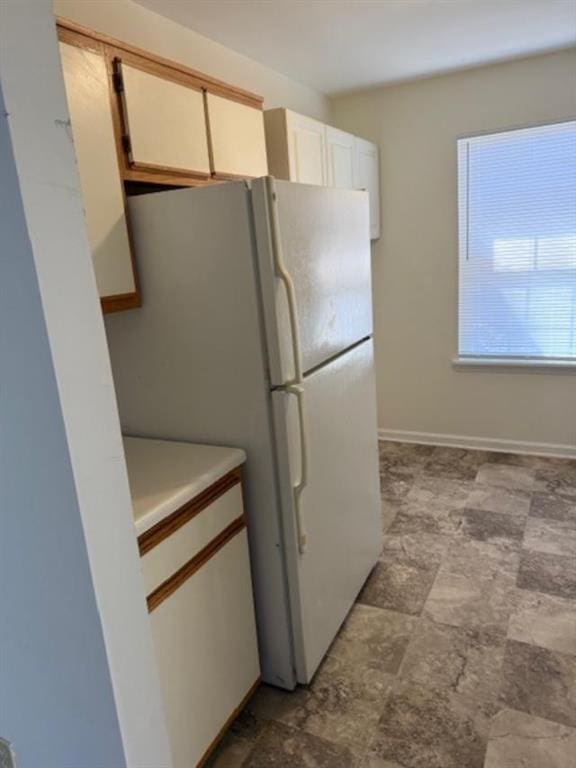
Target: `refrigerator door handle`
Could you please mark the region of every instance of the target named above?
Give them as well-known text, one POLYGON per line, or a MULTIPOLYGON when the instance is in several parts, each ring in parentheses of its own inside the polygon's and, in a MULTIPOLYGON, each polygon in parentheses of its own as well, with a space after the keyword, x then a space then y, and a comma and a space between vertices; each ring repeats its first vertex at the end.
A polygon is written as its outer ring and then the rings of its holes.
POLYGON ((271 236, 275 272, 277 276, 284 284, 286 290, 291 330, 292 349, 294 364, 294 379, 285 383, 289 385, 298 384, 302 383, 302 376, 300 344, 296 305, 295 290, 292 278, 284 263, 276 208, 275 204, 276 196, 274 189, 273 179, 267 177, 266 182, 270 203, 269 208, 270 212, 271 236))
POLYGON ((294 499, 298 545, 299 554, 305 554, 307 543, 307 538, 301 506, 301 494, 307 484, 308 474, 308 467, 307 444, 305 426, 305 415, 304 392, 303 388, 296 384, 292 384, 285 387, 285 391, 296 396, 298 406, 300 445, 301 465, 300 478, 298 483, 293 486, 294 499))

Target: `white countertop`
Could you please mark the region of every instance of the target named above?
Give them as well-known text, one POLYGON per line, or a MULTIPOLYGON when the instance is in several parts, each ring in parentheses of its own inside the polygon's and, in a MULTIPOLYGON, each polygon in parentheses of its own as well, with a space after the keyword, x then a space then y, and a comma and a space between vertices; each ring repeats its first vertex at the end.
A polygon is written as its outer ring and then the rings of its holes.
POLYGON ((124 447, 133 505, 134 523, 138 536, 205 490, 227 473, 244 463, 247 457, 242 449, 142 438, 124 437, 124 447))

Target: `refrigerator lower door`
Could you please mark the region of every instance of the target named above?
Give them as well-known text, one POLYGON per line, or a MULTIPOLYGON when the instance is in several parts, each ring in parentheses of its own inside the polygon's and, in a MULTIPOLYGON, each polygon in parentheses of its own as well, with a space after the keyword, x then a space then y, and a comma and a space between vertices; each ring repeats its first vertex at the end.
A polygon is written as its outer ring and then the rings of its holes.
POLYGON ((304 402, 304 422, 300 423, 296 394, 285 390, 273 391, 276 443, 285 528, 289 545, 287 551, 298 683, 309 683, 379 555, 381 543, 376 404, 372 341, 368 339, 305 378, 302 386, 304 402), (307 460, 306 483, 298 500, 292 489, 301 482, 303 457, 307 460), (304 435, 305 457, 301 456, 301 429, 304 435), (299 547, 299 534, 304 545, 299 547))
POLYGON ((271 385, 279 386, 298 378, 298 367, 303 372, 310 371, 372 334, 371 262, 368 201, 367 194, 361 191, 332 189, 264 178, 252 182, 252 196, 271 385))

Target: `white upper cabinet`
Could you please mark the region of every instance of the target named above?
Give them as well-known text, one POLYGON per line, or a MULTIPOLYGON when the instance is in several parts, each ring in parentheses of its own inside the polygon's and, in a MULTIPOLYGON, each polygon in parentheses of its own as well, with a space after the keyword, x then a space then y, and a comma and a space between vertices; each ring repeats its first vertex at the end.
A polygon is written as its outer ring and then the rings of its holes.
POLYGON ((326 133, 324 124, 316 120, 285 109, 276 109, 265 112, 266 142, 270 173, 276 177, 304 183, 324 186, 328 184, 326 164, 326 133))
POLYGON ((237 101, 207 91, 206 96, 207 112, 212 152, 213 172, 216 177, 236 176, 245 177, 258 177, 266 175, 268 171, 263 116, 262 110, 237 101))
POLYGON ((326 168, 326 143, 325 126, 319 122, 293 112, 287 111, 287 128, 291 177, 296 181, 309 184, 324 185, 328 183, 326 168))
POLYGON ((379 179, 379 153, 377 145, 355 136, 355 159, 354 166, 355 170, 354 185, 356 189, 365 189, 369 192, 370 210, 370 234, 372 240, 380 237, 380 202, 379 179))
POLYGON ((370 238, 377 239, 380 235, 379 156, 377 145, 316 120, 282 108, 264 112, 269 171, 272 175, 280 179, 339 188, 366 189, 369 194, 370 216, 370 238))
POLYGON ((355 136, 330 126, 326 126, 326 141, 328 186, 333 187, 350 189, 355 187, 354 174, 355 152, 355 136))
POLYGON ((206 177, 210 175, 210 165, 203 93, 201 88, 171 80, 117 60, 115 64, 117 76, 121 74, 121 86, 123 113, 126 133, 129 138, 127 149, 130 163, 133 167, 161 169, 186 174, 195 174, 206 177))
POLYGON ((139 302, 125 214, 124 193, 120 176, 111 109, 107 67, 105 57, 96 51, 61 42, 60 51, 65 85, 86 220, 88 237, 91 248, 98 290, 106 311, 137 306, 139 302))

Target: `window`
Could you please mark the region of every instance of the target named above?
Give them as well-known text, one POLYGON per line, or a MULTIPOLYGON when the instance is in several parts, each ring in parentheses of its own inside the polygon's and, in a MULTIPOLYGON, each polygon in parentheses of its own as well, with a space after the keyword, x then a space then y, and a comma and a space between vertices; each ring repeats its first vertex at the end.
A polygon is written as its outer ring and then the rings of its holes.
POLYGON ((459 358, 532 359, 536 361, 576 361, 576 121, 462 139, 458 143, 459 189, 459 358))

